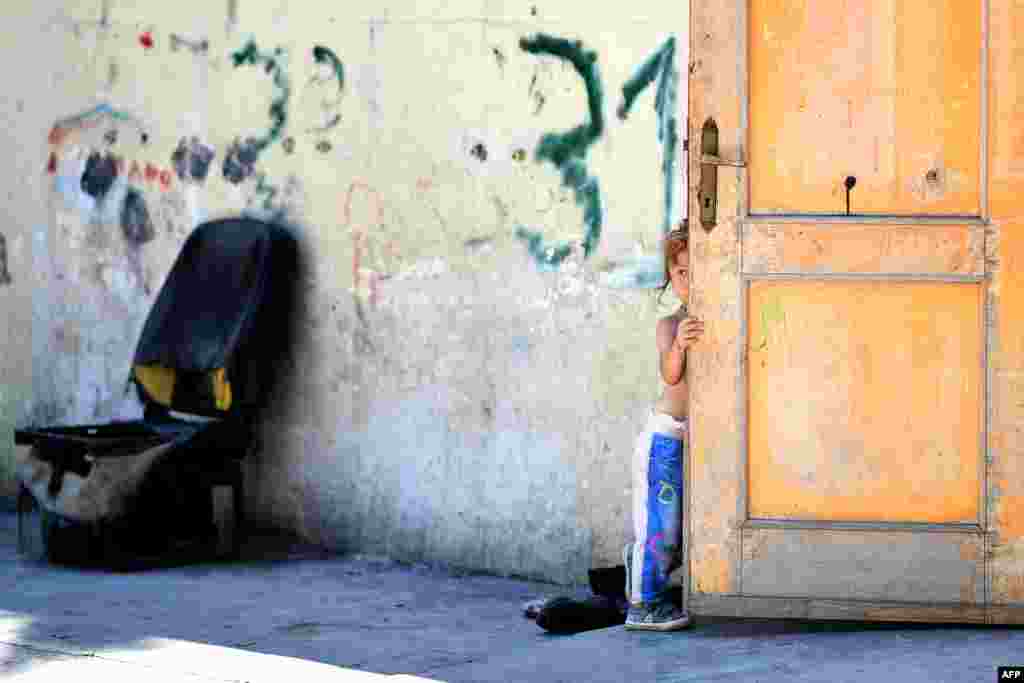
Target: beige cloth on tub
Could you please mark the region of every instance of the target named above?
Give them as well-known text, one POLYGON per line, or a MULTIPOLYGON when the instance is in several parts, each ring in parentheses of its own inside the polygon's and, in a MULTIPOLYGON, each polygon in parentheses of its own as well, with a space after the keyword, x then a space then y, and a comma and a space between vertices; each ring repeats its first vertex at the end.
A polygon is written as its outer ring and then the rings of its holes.
POLYGON ((137 454, 94 458, 90 472, 86 478, 68 470, 64 473, 61 487, 56 496, 49 495, 48 486, 53 470, 53 465, 39 457, 39 446, 33 446, 28 453, 17 458, 16 471, 18 479, 30 490, 40 505, 52 512, 67 518, 85 522, 116 519, 126 513, 129 502, 146 476, 172 450, 173 442, 166 442, 158 445, 134 446, 146 449, 137 454))

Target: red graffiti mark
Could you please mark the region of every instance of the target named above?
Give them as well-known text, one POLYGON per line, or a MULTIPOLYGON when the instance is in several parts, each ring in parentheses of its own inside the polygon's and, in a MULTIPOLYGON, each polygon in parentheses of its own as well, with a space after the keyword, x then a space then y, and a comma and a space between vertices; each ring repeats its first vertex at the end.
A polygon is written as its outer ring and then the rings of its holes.
POLYGON ((360 264, 362 248, 361 244, 362 240, 362 235, 358 233, 353 233, 353 263, 352 267, 353 271, 353 290, 358 294, 360 278, 360 264))
POLYGON ((87 130, 95 127, 100 123, 97 121, 84 120, 76 121, 73 125, 65 126, 55 124, 48 135, 48 143, 54 146, 61 146, 73 132, 87 130))
MULTIPOLYGON (((356 190, 360 190, 365 194, 373 197, 374 215, 374 227, 379 226, 382 220, 382 200, 376 189, 363 182, 357 181, 351 183, 347 192, 343 208, 344 223, 351 231, 353 242, 353 289, 357 295, 361 284, 360 265, 363 251, 368 240, 368 226, 352 226, 352 203, 356 190)), ((375 284, 371 278, 371 303, 375 302, 375 284)))
POLYGON ((154 41, 150 31, 146 31, 139 36, 139 41, 142 46, 147 49, 152 48, 154 44, 154 41))
POLYGON ((379 273, 374 272, 369 275, 370 299, 370 304, 372 308, 375 308, 378 300, 378 285, 380 277, 379 273))
MULTIPOLYGON (((115 166, 117 175, 125 175, 125 169, 128 168, 127 177, 131 180, 138 181, 144 179, 148 182, 158 181, 164 190, 168 190, 172 187, 173 179, 173 173, 167 169, 162 169, 147 161, 143 167, 138 160, 131 160, 129 165, 129 161, 120 156, 113 156, 113 162, 115 166)), ((58 170, 58 158, 55 150, 50 152, 46 169, 49 174, 56 174, 58 170)))
POLYGON ((354 233, 352 236, 353 243, 352 264, 353 279, 355 288, 358 288, 358 276, 360 263, 361 247, 360 243, 362 238, 360 234, 354 233))
POLYGON ((51 130, 48 137, 48 142, 52 145, 58 145, 62 143, 67 136, 70 130, 57 125, 55 125, 51 130))

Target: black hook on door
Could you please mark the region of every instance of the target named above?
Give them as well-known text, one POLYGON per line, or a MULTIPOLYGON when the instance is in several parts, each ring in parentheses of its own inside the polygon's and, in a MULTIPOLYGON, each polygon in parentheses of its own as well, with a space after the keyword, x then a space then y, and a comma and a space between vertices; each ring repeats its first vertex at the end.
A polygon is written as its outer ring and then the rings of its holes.
POLYGON ((850 216, 850 197, 851 191, 855 186, 857 182, 856 177, 852 176, 847 176, 844 182, 844 185, 846 189, 846 214, 850 216))

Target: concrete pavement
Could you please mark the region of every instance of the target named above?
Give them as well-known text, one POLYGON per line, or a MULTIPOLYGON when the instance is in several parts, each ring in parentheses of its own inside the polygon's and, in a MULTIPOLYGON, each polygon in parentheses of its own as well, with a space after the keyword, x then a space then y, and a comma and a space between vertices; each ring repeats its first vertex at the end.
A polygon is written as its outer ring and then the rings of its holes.
POLYGON ((674 634, 630 633, 619 627, 569 636, 551 636, 522 616, 521 606, 527 599, 573 592, 543 583, 451 572, 363 557, 331 557, 300 547, 277 549, 256 543, 248 553, 264 559, 125 574, 77 570, 28 563, 16 557, 14 516, 0 512, 0 678, 27 681, 94 680, 117 681, 354 681, 615 681, 995 681, 998 665, 1024 664, 1024 628, 704 619, 689 631, 674 634))

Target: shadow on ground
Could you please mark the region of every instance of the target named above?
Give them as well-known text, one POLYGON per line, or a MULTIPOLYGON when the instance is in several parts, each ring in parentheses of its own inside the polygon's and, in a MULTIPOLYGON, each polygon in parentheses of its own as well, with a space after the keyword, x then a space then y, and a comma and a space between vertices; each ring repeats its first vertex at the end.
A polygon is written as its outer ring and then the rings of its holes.
POLYGON ((428 674, 552 639, 522 615, 521 606, 526 600, 566 592, 559 586, 352 555, 337 556, 281 536, 265 534, 249 539, 239 562, 199 564, 128 573, 73 568, 30 562, 16 556, 16 518, 0 513, 0 678, 61 658, 95 655, 133 661, 144 655, 149 663, 172 640, 323 662, 353 670, 389 674, 428 674))
POLYGON ((339 680, 373 679, 369 674, 407 674, 447 682, 572 681, 786 681, 992 680, 996 666, 1023 663, 1024 627, 700 618, 693 629, 670 634, 626 632, 621 626, 568 636, 551 636, 523 616, 522 605, 528 600, 559 595, 583 596, 587 592, 541 583, 356 556, 330 556, 314 548, 262 536, 246 547, 244 561, 227 564, 206 564, 126 574, 31 564, 16 556, 14 516, 0 513, 0 678, 41 668, 44 678, 70 660, 122 666, 142 662, 155 673, 200 673, 198 680, 243 680, 235 668, 255 665, 261 674, 248 680, 315 680, 305 673, 265 672, 274 661, 296 667, 318 662, 342 668, 328 671, 339 680))

